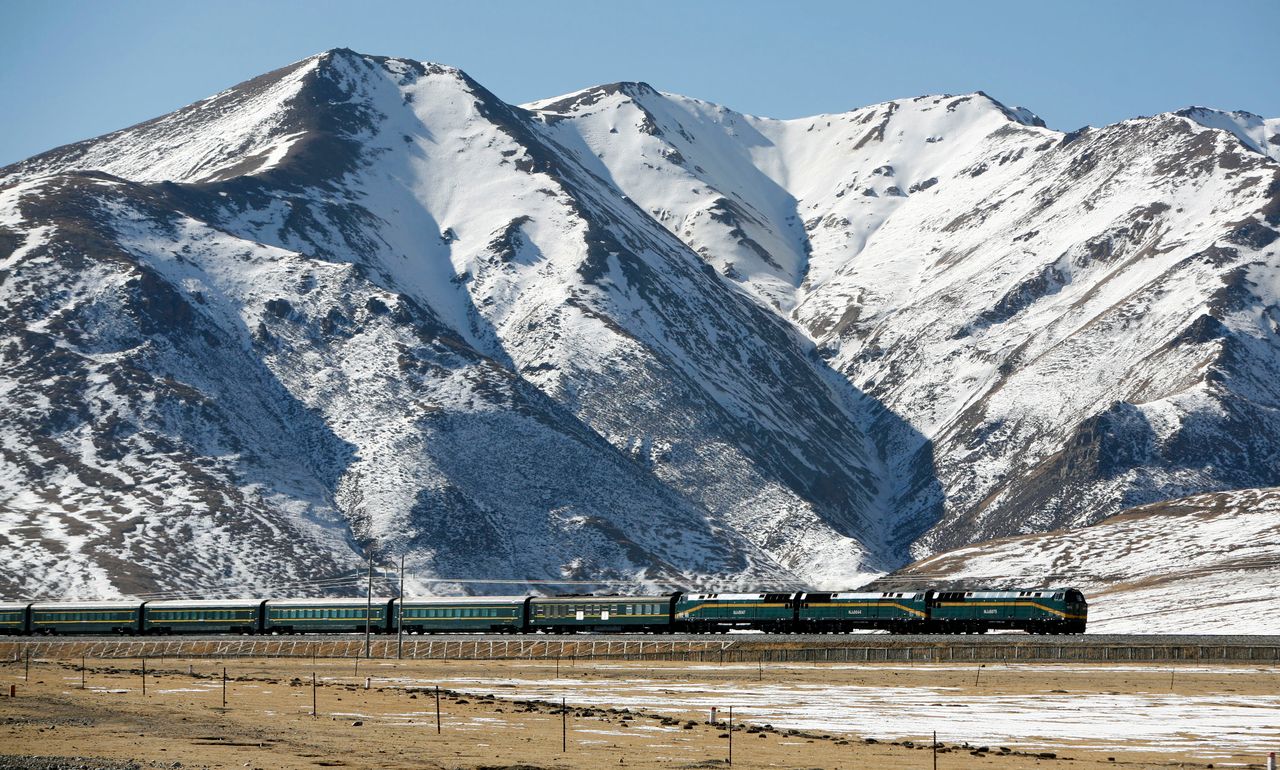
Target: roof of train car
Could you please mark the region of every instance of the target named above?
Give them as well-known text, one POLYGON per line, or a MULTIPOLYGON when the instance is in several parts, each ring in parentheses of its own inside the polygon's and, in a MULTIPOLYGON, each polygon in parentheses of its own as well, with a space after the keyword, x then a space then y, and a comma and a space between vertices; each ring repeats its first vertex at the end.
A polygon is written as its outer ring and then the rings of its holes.
POLYGON ((136 610, 144 603, 141 601, 88 601, 84 602, 41 602, 33 604, 33 611, 46 610, 70 611, 89 610, 114 610, 127 609, 136 610))
POLYGON ((521 604, 531 597, 525 596, 465 596, 463 597, 430 597, 410 598, 402 599, 405 605, 434 604, 450 604, 454 605, 467 604, 521 604))
POLYGON ((535 603, 559 602, 566 603, 606 603, 667 602, 671 600, 671 595, 648 595, 632 596, 610 595, 578 595, 576 596, 540 596, 532 598, 535 603))
MULTIPOLYGON (((266 604, 270 607, 292 607, 321 605, 328 606, 365 606, 370 600, 366 598, 321 598, 314 598, 269 599, 266 604)), ((372 606, 385 605, 390 601, 391 597, 380 597, 376 596, 371 599, 372 606)))
POLYGON ((240 599, 190 600, 164 600, 150 601, 146 603, 146 609, 204 608, 259 606, 263 599, 244 598, 240 599))
MULTIPOLYGON (((898 592, 839 592, 830 594, 831 598, 835 599, 852 600, 871 600, 905 598, 925 598, 926 592, 922 591, 900 591, 898 592)), ((805 594, 806 598, 813 594, 805 594)))
POLYGON ((798 594, 787 592, 777 592, 777 594, 755 593, 720 593, 698 594, 686 594, 681 597, 683 601, 728 601, 759 600, 763 601, 767 596, 774 595, 783 595, 793 599, 798 594))

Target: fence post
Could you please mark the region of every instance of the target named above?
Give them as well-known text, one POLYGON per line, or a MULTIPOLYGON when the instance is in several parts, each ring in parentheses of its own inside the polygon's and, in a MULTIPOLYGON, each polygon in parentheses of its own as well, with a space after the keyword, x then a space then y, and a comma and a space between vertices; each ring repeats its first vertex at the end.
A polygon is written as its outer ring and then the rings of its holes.
POLYGON ((441 724, 440 697, 439 686, 436 684, 435 689, 436 723, 437 729, 437 733, 441 734, 441 724))
POLYGON ((567 712, 566 699, 562 696, 562 753, 567 752, 567 712))
POLYGON ((733 721, 733 706, 729 706, 728 727, 728 765, 733 765, 733 721))

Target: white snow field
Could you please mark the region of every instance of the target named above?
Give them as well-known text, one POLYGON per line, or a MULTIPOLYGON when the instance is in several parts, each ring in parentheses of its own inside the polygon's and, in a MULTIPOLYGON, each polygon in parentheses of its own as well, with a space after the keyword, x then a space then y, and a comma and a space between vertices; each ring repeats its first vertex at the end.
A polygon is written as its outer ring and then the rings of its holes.
MULTIPOLYGON (((562 696, 572 705, 638 708, 657 713, 707 712, 732 706, 742 722, 813 731, 841 733, 884 740, 929 739, 936 729, 939 741, 1022 750, 1060 749, 1081 746, 1113 751, 1166 751, 1210 761, 1225 754, 1249 753, 1280 742, 1280 696, 1186 695, 1163 693, 1115 694, 1048 692, 1020 695, 983 695, 948 687, 842 686, 803 683, 783 684, 680 682, 608 677, 599 679, 457 679, 446 682, 451 689, 512 699, 531 698, 557 702, 562 696)), ((1220 673, 1242 676, 1274 675, 1274 671, 1224 667, 1220 673)), ((1054 668, 1059 671, 1085 669, 1071 666, 1054 668)), ((929 671, 935 667, 917 666, 912 670, 929 671)), ((1098 671, 1115 671, 1115 667, 1098 667, 1098 671)))

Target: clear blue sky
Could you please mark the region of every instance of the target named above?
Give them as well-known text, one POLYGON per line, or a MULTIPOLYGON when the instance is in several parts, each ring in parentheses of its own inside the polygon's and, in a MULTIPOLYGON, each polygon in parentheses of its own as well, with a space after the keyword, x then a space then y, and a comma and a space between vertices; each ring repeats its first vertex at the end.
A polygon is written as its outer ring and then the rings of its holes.
POLYGON ((1137 0, 892 2, 794 2, 720 1, 456 2, 203 1, 159 0, 106 1, 0 0, 0 95, 6 116, 0 129, 0 165, 157 116, 291 61, 332 47, 443 62, 461 67, 505 100, 518 103, 604 82, 636 80, 754 114, 783 117, 842 111, 883 100, 932 93, 983 90, 1006 103, 1027 106, 1064 131, 1198 104, 1280 117, 1280 0, 1137 0))

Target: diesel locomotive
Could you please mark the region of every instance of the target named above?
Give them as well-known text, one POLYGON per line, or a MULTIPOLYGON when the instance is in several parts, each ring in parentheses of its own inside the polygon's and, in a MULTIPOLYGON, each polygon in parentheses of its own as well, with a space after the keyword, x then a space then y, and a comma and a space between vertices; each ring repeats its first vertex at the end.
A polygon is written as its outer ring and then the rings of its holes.
POLYGON ((908 590, 887 592, 687 593, 641 596, 606 595, 441 597, 416 599, 376 598, 332 598, 0 603, 0 634, 86 635, 364 633, 505 633, 722 633, 743 629, 776 633, 840 633, 869 630, 897 633, 948 634, 984 633, 990 630, 1017 630, 1035 634, 1076 634, 1085 632, 1088 608, 1084 595, 1074 587, 1018 590, 908 590))

